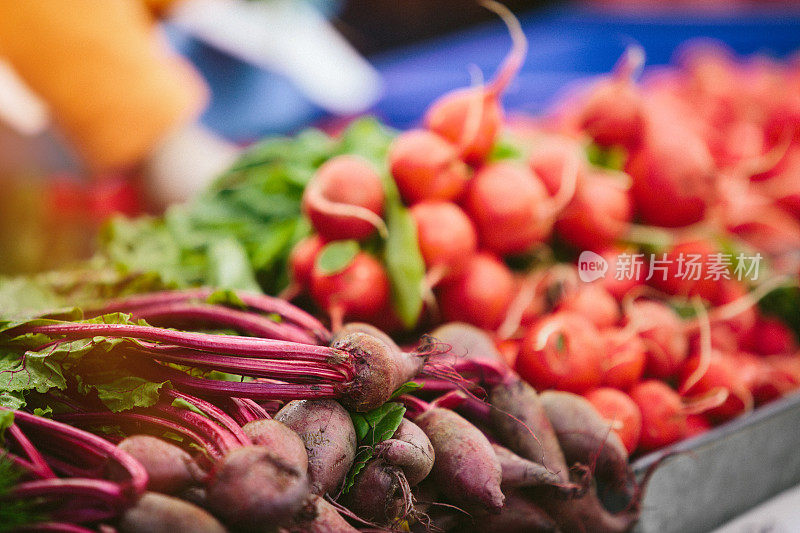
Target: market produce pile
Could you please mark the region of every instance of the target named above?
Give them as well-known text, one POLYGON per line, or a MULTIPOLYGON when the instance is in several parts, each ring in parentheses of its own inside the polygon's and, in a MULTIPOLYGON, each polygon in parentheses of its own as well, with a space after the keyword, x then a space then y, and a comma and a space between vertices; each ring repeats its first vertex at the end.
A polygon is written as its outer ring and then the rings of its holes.
POLYGON ((256 144, 204 194, 157 217, 115 218, 104 229, 100 254, 82 267, 28 278, 0 279, 0 465, 0 529, 47 531, 352 531, 356 530, 628 531, 638 517, 647 478, 636 480, 627 456, 658 450, 787 395, 800 388, 800 141, 800 62, 736 57, 707 42, 683 49, 674 66, 641 73, 644 56, 631 46, 610 74, 569 93, 545 117, 506 116, 499 101, 525 59, 526 43, 518 24, 501 6, 487 1, 508 23, 514 47, 492 80, 444 95, 430 107, 417 129, 398 133, 366 117, 333 136, 314 129, 256 144))

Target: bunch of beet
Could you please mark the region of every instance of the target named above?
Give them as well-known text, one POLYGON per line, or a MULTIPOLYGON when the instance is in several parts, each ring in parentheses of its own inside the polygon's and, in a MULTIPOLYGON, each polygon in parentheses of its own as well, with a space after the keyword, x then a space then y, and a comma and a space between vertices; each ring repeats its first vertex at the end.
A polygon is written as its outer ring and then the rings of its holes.
POLYGON ((51 407, 53 420, 19 410, 14 413, 24 433, 12 425, 7 454, 28 476, 11 493, 12 498, 33 498, 58 524, 36 524, 54 530, 82 531, 100 526, 124 532, 353 531, 360 528, 391 530, 463 527, 571 529, 601 519, 605 531, 626 531, 637 521, 642 492, 627 464, 627 452, 608 422, 576 394, 546 393, 541 396, 498 360, 483 362, 479 355, 493 352, 492 338, 472 327, 456 326, 434 332, 437 344, 454 350, 449 356, 426 339, 414 352, 404 352, 383 332, 367 324, 349 323, 332 336, 313 318, 279 299, 242 293, 228 294, 226 303, 205 289, 144 294, 108 302, 94 311, 102 320, 68 321, 49 319, 18 324, 2 334, 6 349, 28 337, 49 347, 79 346, 73 357, 83 356, 84 341, 100 345, 108 339, 119 340, 105 351, 109 366, 130 360, 130 369, 146 379, 169 380, 152 405, 112 411, 68 374, 66 388, 27 393, 28 407, 51 407), (375 442, 358 437, 354 420, 380 409, 398 388, 405 416, 375 442), (610 493, 627 501, 625 511, 611 512, 602 502, 610 493), (199 371, 241 372, 242 381, 213 379, 199 371), (363 378, 375 383, 381 398, 361 394, 363 378), (289 335, 308 335, 309 344, 275 339, 289 335), (129 312, 141 321, 122 321, 110 310, 129 312), (482 401, 471 391, 489 391, 482 401), (70 500, 52 499, 70 490, 70 500), (70 481, 61 477, 90 477, 94 479, 70 481), (336 371, 349 379, 331 381, 336 371), (240 334, 218 333, 224 327, 240 334), (576 429, 586 434, 575 440, 576 429))

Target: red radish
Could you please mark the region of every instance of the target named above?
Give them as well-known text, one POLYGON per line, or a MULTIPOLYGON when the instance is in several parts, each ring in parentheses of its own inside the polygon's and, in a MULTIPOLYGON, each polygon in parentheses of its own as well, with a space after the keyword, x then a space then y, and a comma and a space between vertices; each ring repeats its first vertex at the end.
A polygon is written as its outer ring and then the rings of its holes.
POLYGON ((600 334, 592 323, 580 315, 567 312, 558 312, 544 318, 530 329, 524 340, 516 364, 516 371, 535 387, 541 390, 552 388, 579 393, 598 386, 601 382, 602 376, 601 368, 602 346, 597 340, 600 334))
POLYGON ((569 311, 582 315, 593 323, 596 327, 601 329, 613 326, 620 320, 621 315, 618 303, 601 285, 593 284, 579 284, 575 290, 567 292, 563 295, 557 306, 557 310, 569 311))
MULTIPOLYGON (((712 311, 711 315, 712 325, 723 324, 727 326, 733 331, 739 333, 743 333, 748 331, 756 325, 757 317, 757 310, 755 305, 750 305, 743 308, 739 311, 729 316, 721 316, 717 317, 718 312, 712 311)), ((747 298, 749 291, 747 285, 743 282, 731 279, 729 280, 719 280, 716 294, 716 298, 713 304, 720 307, 739 301, 744 302, 743 298, 747 298)))
POLYGON ((289 256, 289 268, 293 282, 303 287, 307 287, 310 285, 312 273, 317 255, 324 246, 326 242, 318 235, 312 235, 300 241, 293 248, 289 256))
POLYGON ((708 395, 718 388, 728 392, 727 398, 722 405, 708 410, 705 414, 712 419, 721 421, 730 419, 741 414, 752 410, 754 401, 750 391, 741 377, 736 366, 732 365, 732 360, 725 358, 717 351, 712 351, 711 358, 705 371, 699 379, 692 385, 687 387, 687 381, 694 373, 700 363, 700 355, 695 355, 686 361, 681 372, 681 393, 690 398, 697 395, 708 395))
POLYGON ((789 383, 793 386, 789 390, 795 390, 800 387, 800 352, 792 355, 772 355, 765 358, 765 360, 776 373, 782 383, 789 383))
POLYGON ((439 289, 439 304, 446 321, 463 321, 487 329, 493 330, 500 324, 513 297, 514 289, 513 275, 509 269, 493 255, 486 253, 479 253, 471 258, 464 265, 461 272, 456 278, 445 283, 439 289))
POLYGON ((728 356, 737 373, 750 391, 757 405, 767 403, 783 396, 795 389, 797 385, 792 379, 776 369, 764 358, 745 352, 735 352, 728 356))
POLYGON ((303 209, 317 232, 327 240, 354 239, 359 240, 370 236, 376 229, 385 237, 386 227, 381 217, 384 203, 384 193, 381 180, 375 169, 364 159, 351 155, 340 155, 329 160, 320 167, 306 187, 303 196, 303 209))
POLYGON ((594 407, 602 417, 610 422, 613 430, 617 433, 629 454, 633 452, 638 445, 642 422, 641 413, 636 403, 626 394, 616 389, 603 387, 587 392, 585 397, 594 407))
POLYGON ((460 196, 470 177, 470 169, 460 158, 456 146, 435 133, 418 129, 407 131, 396 137, 390 146, 388 156, 390 170, 404 201, 409 204, 425 200, 454 200, 460 196))
POLYGON ((643 254, 632 248, 625 248, 618 246, 612 246, 599 253, 608 264, 608 269, 605 276, 593 282, 602 286, 613 296, 618 300, 621 300, 636 287, 643 284, 648 272, 648 268, 643 254))
MULTIPOLYGON (((429 276, 435 272, 436 277, 443 278, 457 273, 460 268, 477 250, 477 236, 475 228, 467 215, 456 205, 448 202, 432 201, 427 201, 414 205, 410 210, 417 227, 417 233, 420 250, 429 272, 429 276)), ((432 285, 439 280, 430 280, 432 285)))
POLYGON ((603 360, 603 376, 602 381, 604 385, 626 391, 638 383, 644 371, 646 360, 646 352, 645 345, 635 332, 627 329, 611 328, 601 332, 605 345, 605 356, 603 360))
POLYGON ((329 275, 315 266, 312 272, 311 283, 311 294, 317 304, 328 312, 334 326, 340 326, 344 318, 368 320, 388 304, 390 287, 388 277, 381 263, 367 253, 359 252, 350 264, 341 271, 329 275))
POLYGON ((656 380, 647 380, 633 387, 630 392, 630 396, 640 409, 642 420, 642 428, 639 445, 643 452, 663 447, 683 439, 688 432, 686 415, 681 398, 676 392, 663 382, 656 380))
POLYGON ((686 424, 687 430, 685 434, 685 438, 688 438, 700 435, 708 431, 713 427, 705 416, 701 414, 689 414, 686 419, 686 424))
POLYGON ((637 301, 632 303, 626 317, 627 322, 637 332, 644 343, 647 350, 647 372, 651 377, 666 378, 675 374, 688 355, 688 342, 682 321, 675 311, 665 304, 654 301, 637 301))
POLYGON ((536 141, 531 150, 529 165, 535 174, 540 177, 551 195, 555 195, 556 204, 566 206, 558 217, 555 227, 567 242, 578 248, 595 250, 607 247, 626 232, 632 215, 632 203, 627 190, 630 185, 630 178, 624 174, 590 168, 583 151, 583 147, 573 138, 548 135, 536 141), (568 167, 569 163, 577 166, 577 173, 568 167))
POLYGON ((463 159, 468 163, 476 165, 484 161, 493 147, 503 122, 503 111, 499 100, 502 93, 517 74, 523 63, 527 50, 527 42, 519 22, 508 8, 498 2, 483 0, 481 4, 499 15, 507 25, 513 41, 513 46, 494 78, 488 85, 461 89, 445 94, 432 104, 425 114, 424 121, 426 128, 438 134, 459 146, 463 159))
POLYGON ((790 254, 800 248, 800 222, 784 210, 779 207, 771 205, 763 205, 759 209, 752 211, 746 219, 735 223, 728 224, 726 229, 757 249, 772 255, 790 254))
POLYGON ((309 288, 311 283, 311 276, 316 258, 321 250, 325 246, 325 241, 318 235, 314 234, 303 239, 296 244, 290 253, 288 260, 288 265, 290 273, 290 284, 281 292, 280 297, 287 300, 291 300, 301 293, 309 288))
POLYGON ((784 354, 791 353, 797 349, 797 342, 791 329, 783 322, 779 319, 774 317, 761 316, 756 324, 742 340, 743 347, 756 353, 761 355, 784 354))
POLYGON ((579 249, 602 250, 627 233, 631 221, 633 208, 627 185, 621 180, 626 175, 615 176, 611 173, 595 170, 583 174, 578 181, 573 199, 558 217, 555 228, 558 233, 566 242, 579 249))
POLYGON ((578 180, 582 177, 585 172, 589 170, 589 166, 584 147, 579 140, 563 135, 539 133, 531 142, 528 160, 529 165, 534 174, 540 177, 551 195, 555 195, 559 189, 563 178, 568 172, 567 163, 571 161, 577 162, 578 180))
POLYGON ((490 251, 500 255, 521 253, 549 238, 555 218, 555 213, 550 204, 547 191, 542 183, 530 170, 519 164, 501 161, 484 166, 475 174, 468 187, 465 200, 465 208, 478 229, 481 245, 490 251))
POLYGON ((591 88, 585 101, 580 103, 577 119, 578 127, 587 133, 601 146, 619 145, 629 149, 634 148, 641 142, 644 129, 644 117, 641 91, 636 86, 633 79, 641 70, 645 60, 643 48, 636 46, 629 46, 618 62, 610 76, 600 81, 591 88))
POLYGON ((571 265, 557 263, 546 270, 535 270, 517 280, 516 295, 509 306, 508 311, 502 323, 496 332, 500 339, 508 339, 519 336, 521 327, 527 327, 533 324, 544 315, 552 311, 560 301, 564 293, 570 291, 576 291, 579 283, 577 269, 571 265))
POLYGON ((730 274, 723 263, 717 263, 722 265, 723 271, 723 277, 715 279, 710 265, 714 254, 720 254, 720 249, 706 238, 684 240, 675 244, 663 255, 659 255, 655 258, 665 267, 663 271, 655 271, 649 283, 666 294, 685 296, 700 296, 708 302, 717 302, 720 288, 720 281, 730 274))
POLYGON ((638 213, 646 223, 670 227, 677 227, 699 222, 705 215, 706 207, 713 199, 714 162, 702 139, 676 117, 665 111, 658 112, 650 110, 643 144, 631 154, 625 169, 633 179, 633 185, 631 189, 638 213))

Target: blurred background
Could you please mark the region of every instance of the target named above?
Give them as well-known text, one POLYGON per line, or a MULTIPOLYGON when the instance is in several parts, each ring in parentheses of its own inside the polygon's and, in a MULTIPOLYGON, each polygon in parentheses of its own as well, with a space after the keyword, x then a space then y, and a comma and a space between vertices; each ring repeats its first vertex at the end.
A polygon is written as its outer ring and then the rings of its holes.
MULTIPOLYGON (((333 131, 358 114, 373 113, 392 126, 406 129, 419 121, 425 108, 441 93, 471 83, 470 64, 490 78, 511 44, 506 29, 493 14, 471 0, 73 0, 66 2, 32 0, 0 5, 0 274, 52 269, 90 255, 96 230, 112 213, 156 212, 197 192, 245 146, 266 135, 290 133, 313 124, 333 131)), ((505 3, 517 13, 531 45, 524 67, 504 97, 508 110, 540 115, 568 90, 610 70, 628 44, 642 45, 649 68, 670 63, 686 42, 702 38, 722 42, 737 55, 761 54, 788 59, 800 48, 800 7, 797 2, 716 0, 675 1, 607 0, 568 3, 539 0, 509 0, 505 3)))

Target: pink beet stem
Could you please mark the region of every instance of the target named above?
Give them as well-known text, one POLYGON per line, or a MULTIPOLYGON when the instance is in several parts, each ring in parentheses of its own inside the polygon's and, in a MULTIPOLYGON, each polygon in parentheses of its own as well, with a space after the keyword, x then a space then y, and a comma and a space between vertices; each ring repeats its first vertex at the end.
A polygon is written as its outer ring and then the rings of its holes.
MULTIPOLYGON (((197 432, 213 442, 217 448, 224 454, 243 445, 235 435, 212 420, 196 412, 163 404, 158 404, 148 409, 148 411, 154 414, 163 416, 168 419, 171 419, 182 425, 195 428, 197 432)), ((247 444, 250 444, 249 439, 246 439, 247 444)))
POLYGON ((252 444, 251 440, 244 432, 239 424, 225 412, 215 405, 207 401, 173 389, 167 389, 162 392, 165 398, 179 398, 188 402, 198 408, 220 425, 228 430, 243 447, 252 444))
MULTIPOLYGON (((316 335, 319 340, 326 344, 330 341, 330 333, 321 322, 292 304, 282 299, 264 295, 239 292, 235 293, 245 305, 267 314, 274 313, 295 324, 309 330, 316 335)), ((110 301, 100 310, 100 314, 108 312, 121 311, 129 311, 133 309, 150 305, 193 300, 204 300, 214 291, 209 288, 200 288, 177 291, 165 291, 138 295, 110 301)))
POLYGON ((130 478, 128 482, 131 497, 137 498, 145 491, 148 478, 147 474, 142 465, 131 456, 105 440, 92 434, 59 422, 20 411, 15 411, 15 422, 21 426, 37 430, 48 436, 47 444, 51 446, 58 445, 60 440, 64 447, 79 456, 94 455, 104 456, 121 466, 130 478))
POLYGON ((177 349, 160 345, 166 349, 156 348, 157 353, 150 353, 150 347, 145 351, 133 349, 125 349, 124 354, 136 357, 147 356, 152 359, 226 372, 253 377, 267 377, 302 382, 311 381, 345 382, 352 378, 352 371, 337 370, 336 366, 322 363, 289 360, 261 359, 228 356, 186 349, 177 349))
POLYGON ((346 384, 319 383, 307 384, 281 383, 273 380, 240 382, 236 381, 226 381, 192 377, 182 372, 159 365, 153 364, 146 372, 154 379, 169 380, 176 388, 203 396, 231 396, 247 398, 254 400, 277 400, 338 398, 346 393, 346 384))
POLYGON ((29 459, 30 466, 29 470, 35 475, 40 478, 55 478, 56 476, 43 457, 18 426, 13 423, 9 429, 9 433, 17 443, 19 447, 29 459))
POLYGON ((146 414, 126 412, 121 413, 103 412, 92 412, 90 413, 74 413, 58 415, 59 420, 75 425, 85 427, 90 427, 102 425, 109 425, 132 426, 133 432, 141 432, 147 427, 154 427, 161 431, 174 433, 193 442, 202 448, 214 459, 220 459, 223 454, 217 447, 216 443, 202 436, 196 432, 182 425, 166 419, 146 414))
POLYGON ((119 324, 59 323, 59 324, 36 326, 21 326, 17 328, 22 332, 41 333, 46 335, 61 336, 72 339, 86 338, 96 336, 117 337, 127 337, 158 342, 170 343, 179 346, 206 351, 224 353, 246 357, 262 357, 285 358, 326 362, 340 353, 328 347, 240 336, 226 336, 204 333, 184 332, 149 326, 119 324))
POLYGON ((166 324, 174 324, 199 323, 232 328, 243 333, 257 337, 294 342, 305 344, 318 344, 318 340, 312 335, 294 324, 277 322, 265 316, 222 306, 209 304, 176 302, 145 307, 131 311, 131 315, 135 318, 144 320, 155 325, 166 324))

